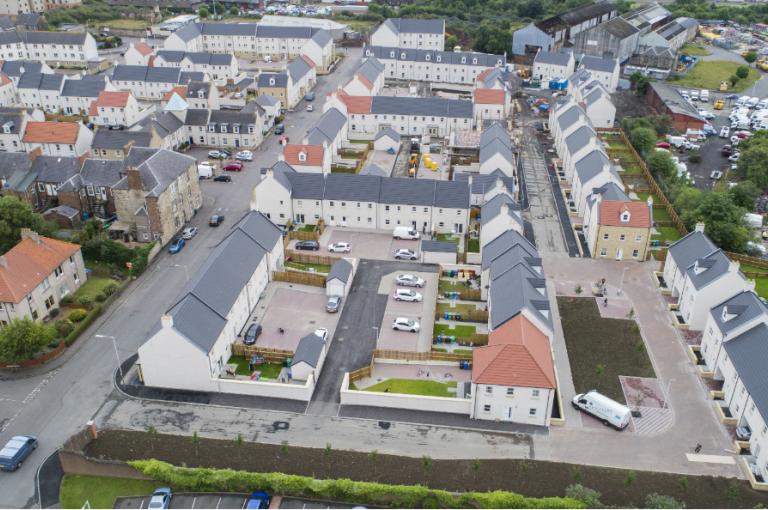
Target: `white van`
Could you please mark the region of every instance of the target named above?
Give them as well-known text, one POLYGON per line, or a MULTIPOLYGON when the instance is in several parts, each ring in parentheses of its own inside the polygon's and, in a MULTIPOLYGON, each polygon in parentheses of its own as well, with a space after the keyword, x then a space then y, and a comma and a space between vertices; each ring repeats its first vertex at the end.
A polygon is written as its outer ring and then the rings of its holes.
POLYGON ((197 165, 199 179, 208 179, 213 177, 213 167, 207 162, 197 165))
POLYGON ((407 226, 396 226, 393 232, 393 238, 397 239, 416 240, 420 239, 420 234, 415 228, 407 226))
POLYGON ((681 136, 677 136, 667 135, 667 141, 673 146, 677 148, 679 148, 685 144, 686 140, 685 138, 681 136))
POLYGON ((572 404, 575 408, 592 415, 603 422, 606 425, 610 425, 619 430, 622 430, 628 426, 630 419, 630 409, 624 405, 617 402, 599 393, 595 390, 591 390, 585 393, 576 395, 572 400, 572 404))

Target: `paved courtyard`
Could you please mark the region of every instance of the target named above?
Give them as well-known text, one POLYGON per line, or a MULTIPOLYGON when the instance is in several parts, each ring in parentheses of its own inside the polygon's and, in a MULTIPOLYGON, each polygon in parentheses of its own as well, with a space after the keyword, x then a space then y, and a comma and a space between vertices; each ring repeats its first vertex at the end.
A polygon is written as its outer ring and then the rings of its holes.
POLYGON ((377 349, 389 349, 402 351, 427 352, 431 350, 438 281, 437 274, 426 272, 412 272, 424 279, 426 283, 422 289, 414 289, 423 295, 423 302, 410 302, 396 301, 392 296, 398 287, 395 283, 396 276, 404 271, 385 275, 382 279, 379 288, 379 294, 387 294, 387 302, 377 344, 377 349), (420 324, 420 331, 416 333, 393 330, 391 324, 398 316, 417 320, 420 324))
MULTIPOLYGON (((351 251, 349 255, 361 259, 386 260, 394 260, 393 254, 396 249, 405 248, 420 252, 420 241, 402 240, 395 240, 390 232, 374 230, 353 230, 327 227, 319 240, 320 247, 319 251, 307 253, 322 255, 338 255, 329 252, 327 248, 329 244, 340 242, 347 242, 351 244, 351 251)), ((292 249, 297 241, 291 241, 288 249, 292 249)))

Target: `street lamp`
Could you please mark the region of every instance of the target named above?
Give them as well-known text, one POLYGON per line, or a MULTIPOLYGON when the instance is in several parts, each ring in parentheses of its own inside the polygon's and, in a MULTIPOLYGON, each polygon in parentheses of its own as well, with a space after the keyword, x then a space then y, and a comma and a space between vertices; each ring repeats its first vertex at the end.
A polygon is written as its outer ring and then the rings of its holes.
POLYGON ((104 338, 111 339, 112 341, 116 357, 120 378, 121 384, 124 380, 124 376, 118 350, 116 339, 115 337, 111 335, 95 334, 94 336, 97 338, 104 338))
POLYGON ((185 272, 186 276, 186 279, 188 282, 190 278, 189 273, 188 267, 187 265, 179 264, 172 264, 171 268, 172 267, 179 268, 183 268, 185 272))

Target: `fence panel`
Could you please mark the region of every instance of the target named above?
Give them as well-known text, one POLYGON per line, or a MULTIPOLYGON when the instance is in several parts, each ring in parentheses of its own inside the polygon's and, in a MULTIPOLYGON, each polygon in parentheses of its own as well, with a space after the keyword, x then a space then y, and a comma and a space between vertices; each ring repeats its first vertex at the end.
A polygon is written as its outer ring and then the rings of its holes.
POLYGON ((341 258, 340 257, 324 255, 317 255, 300 251, 290 250, 285 250, 285 256, 286 260, 290 260, 295 262, 313 264, 332 265, 341 258))
POLYGON ((232 355, 248 358, 255 355, 264 357, 267 362, 274 363, 280 363, 286 360, 285 359, 294 355, 293 351, 271 348, 260 347, 254 345, 250 346, 239 343, 232 344, 232 355))
POLYGON ((325 286, 325 275, 311 273, 299 271, 276 271, 272 273, 272 280, 314 286, 324 288, 325 286))

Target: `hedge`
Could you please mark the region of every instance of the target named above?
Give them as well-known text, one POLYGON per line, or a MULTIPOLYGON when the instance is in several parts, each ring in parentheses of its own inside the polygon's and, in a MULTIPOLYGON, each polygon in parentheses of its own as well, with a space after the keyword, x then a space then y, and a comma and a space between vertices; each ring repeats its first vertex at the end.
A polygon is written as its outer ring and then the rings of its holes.
POLYGON ((169 485, 178 491, 223 492, 249 492, 253 490, 264 490, 271 494, 286 496, 302 497, 383 507, 400 508, 584 508, 584 504, 574 499, 557 497, 543 498, 531 498, 507 491, 453 493, 417 485, 409 486, 353 481, 348 479, 318 480, 309 477, 279 473, 261 473, 221 469, 176 467, 166 462, 151 459, 130 461, 130 465, 144 474, 161 483, 169 485))
POLYGON ((103 304, 96 304, 89 312, 87 316, 80 322, 76 325, 72 332, 67 335, 65 339, 65 344, 68 346, 72 345, 82 333, 86 329, 94 322, 97 317, 101 315, 103 308, 103 304))

